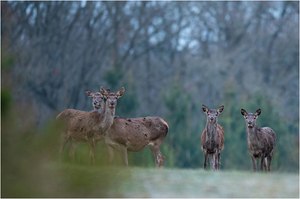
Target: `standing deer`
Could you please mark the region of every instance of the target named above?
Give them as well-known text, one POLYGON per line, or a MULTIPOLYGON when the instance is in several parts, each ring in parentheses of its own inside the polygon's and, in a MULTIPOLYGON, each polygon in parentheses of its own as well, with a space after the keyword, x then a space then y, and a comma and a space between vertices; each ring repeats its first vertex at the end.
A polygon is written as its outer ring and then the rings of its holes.
POLYGON ((201 139, 201 147, 204 153, 204 169, 206 169, 208 159, 210 159, 211 168, 214 170, 219 170, 220 166, 220 154, 224 147, 224 131, 222 127, 218 124, 217 119, 220 114, 224 109, 223 105, 221 106, 217 109, 210 109, 206 106, 202 104, 202 109, 205 114, 206 112, 207 118, 207 120, 205 128, 202 132, 201 139))
POLYGON ((105 142, 108 146, 110 159, 111 162, 113 158, 113 149, 118 149, 122 152, 123 160, 126 166, 128 166, 128 162, 127 151, 137 152, 142 150, 148 145, 154 157, 155 161, 157 167, 161 167, 164 162, 164 158, 160 150, 160 146, 167 134, 169 128, 166 121, 159 117, 144 117, 142 118, 115 118, 113 124, 109 130, 105 137, 105 142))
POLYGON ((56 118, 61 121, 62 121, 65 126, 63 138, 63 143, 61 147, 62 152, 65 146, 69 142, 71 143, 71 147, 73 148, 72 141, 83 142, 87 142, 90 147, 90 157, 93 164, 95 161, 95 145, 97 140, 102 139, 105 133, 110 127, 112 125, 115 114, 115 108, 117 103, 117 99, 123 95, 126 89, 122 88, 116 94, 105 89, 101 88, 100 91, 101 95, 105 98, 106 102, 101 113, 97 111, 93 111, 89 112, 72 109, 67 109, 60 113, 56 118))
POLYGON ((274 150, 276 140, 276 136, 274 131, 269 127, 265 127, 259 128, 256 124, 256 120, 261 113, 261 109, 257 109, 255 113, 247 113, 247 111, 243 109, 241 109, 241 113, 244 117, 246 123, 246 127, 247 137, 248 148, 252 161, 253 166, 253 170, 256 171, 257 167, 257 164, 256 159, 260 159, 261 167, 259 168, 263 171, 264 170, 270 171, 270 167, 274 150))
MULTIPOLYGON (((167 134, 169 128, 166 121, 159 117, 151 117, 129 118, 120 118, 118 117, 114 119, 113 124, 106 134, 105 141, 107 145, 108 149, 110 162, 112 162, 114 154, 114 149, 117 149, 121 151, 123 160, 126 166, 128 166, 128 156, 127 151, 137 152, 142 150, 148 145, 154 157, 156 165, 158 167, 162 166, 164 162, 164 158, 160 150, 160 146, 167 134)), ((94 109, 97 109, 93 102, 94 109)))

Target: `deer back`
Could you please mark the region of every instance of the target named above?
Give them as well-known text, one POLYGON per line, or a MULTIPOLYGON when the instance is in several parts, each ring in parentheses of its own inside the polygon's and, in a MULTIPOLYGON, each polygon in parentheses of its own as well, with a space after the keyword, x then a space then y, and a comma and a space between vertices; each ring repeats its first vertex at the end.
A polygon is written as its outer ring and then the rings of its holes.
POLYGON ((86 111, 84 111, 73 109, 65 109, 65 110, 59 113, 56 117, 57 120, 64 121, 68 121, 75 117, 75 116, 84 112, 86 111))
POLYGON ((163 138, 166 137, 167 133, 168 133, 169 127, 166 121, 159 117, 149 116, 145 117, 133 118, 130 118, 130 120, 135 121, 143 125, 149 130, 150 134, 150 140, 154 140, 159 138, 163 138))
POLYGON ((99 132, 100 124, 101 120, 103 120, 102 115, 97 112, 93 111, 89 112, 72 109, 66 109, 57 116, 57 119, 63 122, 65 127, 65 133, 69 136, 76 140, 87 140, 87 139, 96 135, 99 134, 99 136, 95 136, 100 138, 101 137, 99 132))
POLYGON ((119 144, 127 147, 129 151, 138 151, 147 145, 150 141, 150 134, 151 134, 148 128, 137 120, 128 119, 122 118, 115 118, 113 124, 108 131, 108 135, 107 133, 109 139, 116 144, 119 144))

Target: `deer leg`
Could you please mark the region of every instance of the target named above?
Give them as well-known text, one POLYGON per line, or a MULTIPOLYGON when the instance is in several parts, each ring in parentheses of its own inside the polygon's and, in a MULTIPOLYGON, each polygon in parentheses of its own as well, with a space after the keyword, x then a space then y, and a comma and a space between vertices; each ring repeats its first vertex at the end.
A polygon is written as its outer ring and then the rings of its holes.
POLYGON ((62 154, 66 145, 69 141, 69 139, 65 137, 64 136, 60 149, 60 154, 62 154))
POLYGON ((211 154, 209 155, 210 157, 210 166, 214 171, 215 169, 215 154, 211 154))
POLYGON ((266 156, 264 159, 264 163, 263 167, 264 165, 264 170, 267 171, 268 169, 268 158, 266 156))
POLYGON ((267 167, 267 169, 270 173, 270 167, 272 159, 272 157, 270 154, 267 158, 267 164, 268 162, 267 167))
POLYGON ((206 169, 207 165, 208 154, 205 152, 204 157, 204 169, 206 169))
POLYGON ((60 156, 60 160, 63 160, 63 156, 64 158, 63 153, 66 146, 69 141, 69 139, 65 137, 63 137, 62 140, 59 152, 60 156))
POLYGON ((219 152, 219 159, 218 164, 220 170, 221 162, 221 156, 219 152))
POLYGON ((70 140, 70 147, 69 156, 71 157, 72 161, 75 161, 75 145, 73 141, 74 140, 70 140))
POLYGON ((212 156, 212 166, 213 170, 217 170, 217 155, 215 152, 212 156))
POLYGON ((221 160, 220 156, 220 152, 218 150, 217 155, 217 170, 221 169, 220 168, 220 158, 221 160))
POLYGON ((206 169, 207 161, 207 153, 204 152, 204 157, 203 168, 206 169))
POLYGON ((165 159, 161 152, 160 151, 157 158, 158 166, 158 167, 162 167, 164 164, 164 159, 165 159))
POLYGON ((89 154, 91 162, 91 164, 95 164, 95 140, 93 139, 89 141, 90 150, 90 154, 89 154))
POLYGON ((125 147, 123 147, 121 148, 123 160, 126 166, 128 166, 128 157, 127 148, 125 147))
POLYGON ((256 171, 256 159, 252 156, 251 156, 253 168, 254 172, 256 171))
POLYGON ((265 159, 262 155, 261 160, 260 164, 261 162, 260 166, 260 170, 263 171, 264 171, 265 166, 264 161, 265 159))
POLYGON ((111 164, 114 158, 114 150, 112 146, 107 145, 107 147, 109 158, 109 163, 111 164))
POLYGON ((149 145, 149 147, 152 153, 155 160, 155 163, 157 167, 159 167, 163 166, 164 162, 164 157, 161 152, 159 148, 159 145, 154 143, 154 145, 150 144, 152 145, 149 145))
POLYGON ((215 155, 214 154, 210 154, 209 157, 210 165, 210 169, 215 170, 215 155))
POLYGON ((215 161, 214 169, 217 170, 218 170, 219 159, 217 158, 219 158, 218 153, 217 151, 214 155, 214 163, 215 161))

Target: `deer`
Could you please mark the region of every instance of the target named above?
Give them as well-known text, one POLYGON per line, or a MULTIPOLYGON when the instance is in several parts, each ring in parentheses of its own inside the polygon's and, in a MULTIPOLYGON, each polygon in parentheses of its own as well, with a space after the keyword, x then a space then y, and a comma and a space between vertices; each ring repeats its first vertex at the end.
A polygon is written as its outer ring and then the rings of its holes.
POLYGON ((220 154, 221 152, 224 148, 224 132, 223 128, 220 124, 219 125, 217 120, 219 115, 223 112, 224 108, 223 104, 217 109, 210 109, 206 106, 202 104, 202 111, 206 114, 207 118, 206 125, 201 135, 201 148, 204 154, 204 169, 208 168, 207 167, 207 162, 209 158, 210 160, 210 164, 212 169, 215 170, 219 170, 220 168, 220 154))
POLYGON ((123 160, 126 166, 128 166, 128 151, 133 152, 137 152, 143 150, 147 146, 149 147, 154 157, 156 166, 159 167, 163 166, 165 159, 160 150, 160 146, 168 133, 169 127, 166 121, 159 117, 143 117, 139 118, 115 118, 113 124, 104 138, 109 150, 110 163, 113 159, 113 149, 119 149, 122 153, 123 160))
POLYGON ((260 164, 261 162, 260 169, 262 171, 266 171, 270 172, 270 168, 276 142, 276 135, 274 131, 274 130, 269 127, 261 127, 261 128, 256 125, 256 121, 258 117, 261 113, 261 108, 257 109, 255 113, 249 113, 244 109, 242 107, 241 111, 241 115, 242 114, 245 120, 246 125, 247 141, 249 153, 251 157, 252 161, 253 171, 255 172, 257 169, 257 159, 260 159, 260 164))
MULTIPOLYGON (((155 166, 159 167, 163 166, 164 162, 164 157, 160 150, 160 146, 167 134, 169 129, 167 122, 163 119, 159 117, 151 116, 146 117, 128 118, 115 117, 113 124, 108 131, 104 139, 108 150, 109 156, 109 162, 112 163, 114 156, 114 148, 122 152, 122 158, 125 165, 128 166, 128 151, 133 152, 137 152, 142 150, 146 147, 149 147, 152 153, 155 160, 155 166)), ((98 108, 92 103, 94 110, 98 108)), ((92 101, 96 100, 92 97, 92 101)))
POLYGON ((109 129, 113 122, 113 119, 115 115, 115 109, 117 104, 117 100, 123 95, 126 90, 123 86, 119 91, 115 92, 111 92, 103 88, 100 89, 100 93, 103 97, 99 97, 99 94, 95 95, 91 95, 90 91, 85 93, 93 98, 94 110, 90 112, 73 109, 66 109, 57 115, 56 119, 63 123, 64 127, 63 142, 61 148, 61 153, 63 151, 67 143, 71 142, 71 146, 73 149, 73 142, 85 142, 89 144, 90 150, 90 158, 92 163, 95 164, 95 146, 97 141, 103 139, 105 132, 109 129), (99 108, 99 104, 104 108, 100 111, 94 109, 99 108))

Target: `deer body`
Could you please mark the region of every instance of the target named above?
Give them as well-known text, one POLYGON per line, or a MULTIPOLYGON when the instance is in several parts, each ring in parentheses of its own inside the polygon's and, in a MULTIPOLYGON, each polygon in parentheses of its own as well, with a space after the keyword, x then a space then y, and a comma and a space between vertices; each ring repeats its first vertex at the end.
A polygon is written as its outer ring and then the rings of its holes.
POLYGON ((61 153, 67 143, 71 143, 71 149, 72 147, 71 155, 74 156, 74 147, 73 142, 85 142, 89 144, 90 148, 90 157, 92 162, 94 162, 94 150, 96 142, 104 137, 103 132, 109 126, 102 125, 103 117, 105 117, 98 112, 94 111, 88 112, 72 109, 66 109, 57 116, 57 120, 63 121, 64 126, 63 143, 61 149, 61 153))
POLYGON ((246 129, 247 135, 247 140, 248 148, 252 161, 253 166, 253 170, 256 171, 257 167, 256 159, 260 159, 261 164, 260 167, 261 170, 265 170, 270 171, 270 167, 275 145, 276 139, 276 135, 274 131, 269 127, 264 127, 260 128, 256 126, 256 120, 259 115, 260 115, 261 111, 259 108, 256 112, 257 113, 248 113, 243 109, 241 109, 241 112, 245 119, 247 127, 246 129))
POLYGON ((168 125, 162 118, 156 117, 146 117, 142 118, 115 118, 113 124, 106 135, 105 140, 106 144, 109 146, 110 156, 110 162, 113 158, 113 148, 118 148, 123 154, 123 160, 126 165, 128 165, 128 158, 127 151, 137 152, 143 150, 147 145, 152 152, 157 166, 162 166, 164 160, 163 156, 160 151, 160 146, 167 134, 168 130, 168 125))
POLYGON ((217 151, 222 151, 224 147, 224 131, 222 127, 218 124, 214 125, 207 125, 203 131, 201 136, 202 148, 205 152, 211 154, 216 152, 217 151))
POLYGON ((65 136, 72 137, 73 140, 78 141, 87 141, 89 137, 90 137, 95 134, 100 135, 98 136, 104 135, 100 133, 102 132, 108 127, 103 124, 102 125, 103 118, 104 116, 94 111, 89 112, 72 109, 66 109, 57 116, 57 120, 62 120, 66 125, 66 129, 65 136))
POLYGON ((214 170, 218 170, 220 167, 220 154, 224 147, 224 131, 222 127, 217 122, 217 118, 224 108, 224 106, 218 107, 220 108, 216 110, 207 108, 205 105, 202 105, 203 113, 204 111, 207 115, 207 120, 205 128, 202 132, 201 137, 201 149, 203 150, 204 154, 204 169, 206 169, 208 159, 210 159, 211 164, 211 168, 214 170))

